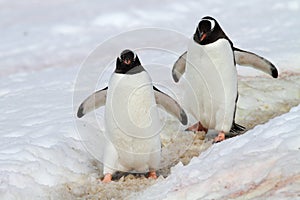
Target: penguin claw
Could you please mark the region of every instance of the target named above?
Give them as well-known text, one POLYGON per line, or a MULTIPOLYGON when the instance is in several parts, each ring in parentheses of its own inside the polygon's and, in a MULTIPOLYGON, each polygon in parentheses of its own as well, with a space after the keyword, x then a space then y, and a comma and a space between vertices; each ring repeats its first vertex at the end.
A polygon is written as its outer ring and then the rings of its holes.
POLYGON ((243 133, 246 129, 245 127, 235 123, 236 122, 233 122, 230 132, 231 133, 235 133, 239 134, 243 133))

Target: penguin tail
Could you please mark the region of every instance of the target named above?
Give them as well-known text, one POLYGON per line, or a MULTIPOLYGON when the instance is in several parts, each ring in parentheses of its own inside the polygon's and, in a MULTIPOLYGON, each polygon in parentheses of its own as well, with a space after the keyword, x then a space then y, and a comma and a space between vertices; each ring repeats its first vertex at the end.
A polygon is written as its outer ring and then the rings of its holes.
POLYGON ((239 135, 245 132, 246 130, 246 128, 245 127, 235 123, 234 121, 231 128, 231 129, 229 133, 231 134, 228 134, 233 136, 231 137, 238 135, 239 135))

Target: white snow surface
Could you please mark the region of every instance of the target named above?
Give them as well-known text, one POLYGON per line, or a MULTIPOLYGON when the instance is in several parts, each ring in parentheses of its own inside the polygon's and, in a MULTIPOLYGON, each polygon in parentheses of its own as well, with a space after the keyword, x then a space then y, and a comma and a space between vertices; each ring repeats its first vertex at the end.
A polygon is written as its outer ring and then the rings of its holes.
POLYGON ((300 106, 294 108, 288 113, 271 120, 267 124, 257 126, 243 135, 232 138, 213 146, 198 157, 193 158, 187 166, 178 165, 172 168, 171 175, 164 180, 146 190, 136 199, 232 199, 271 199, 300 199, 300 106))
MULTIPOLYGON (((1 28, 0 40, 0 128, 0 199, 65 199, 59 192, 64 184, 74 182, 79 183, 94 182, 101 174, 101 165, 86 149, 82 142, 90 142, 96 152, 101 148, 101 142, 96 133, 101 130, 90 127, 90 134, 85 139, 78 134, 74 109, 79 104, 73 105, 73 95, 77 74, 83 61, 94 48, 107 39, 122 32, 140 28, 153 27, 172 29, 190 37, 193 33, 196 25, 203 16, 210 15, 216 18, 237 47, 252 51, 269 59, 276 64, 280 72, 287 72, 286 76, 277 80, 262 76, 262 73, 243 67, 238 67, 239 75, 252 76, 260 75, 260 77, 240 77, 240 97, 237 116, 239 122, 251 121, 251 127, 259 117, 264 122, 278 113, 284 112, 291 106, 299 104, 300 94, 300 79, 298 74, 300 67, 300 2, 296 0, 286 1, 277 0, 255 1, 248 2, 235 0, 229 3, 221 0, 159 1, 111 1, 107 2, 95 1, 56 0, 39 2, 35 0, 21 1, 12 1, 0 0, 0 24, 1 28)), ((287 113, 253 129, 241 136, 230 139, 213 146, 185 166, 178 165, 172 169, 171 175, 141 193, 134 194, 129 198, 138 199, 252 199, 300 199, 300 149, 300 106, 287 113)), ((173 89, 180 97, 180 91, 170 78, 161 74, 169 73, 176 58, 157 53, 155 58, 144 53, 140 57, 144 64, 159 61, 167 66, 163 72, 157 69, 148 69, 154 81, 173 89)), ((186 46, 177 43, 178 52, 186 51, 186 46)), ((120 52, 106 52, 111 56, 120 52)), ((170 44, 161 39, 162 45, 170 44)), ((85 98, 90 91, 82 94, 85 98)))

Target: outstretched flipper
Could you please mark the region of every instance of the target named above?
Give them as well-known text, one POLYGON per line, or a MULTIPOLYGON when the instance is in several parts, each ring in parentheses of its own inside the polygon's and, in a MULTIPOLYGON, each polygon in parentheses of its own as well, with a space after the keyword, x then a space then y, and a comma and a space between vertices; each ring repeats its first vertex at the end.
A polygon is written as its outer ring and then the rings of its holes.
POLYGON ((236 48, 234 48, 234 54, 236 63, 240 65, 247 65, 259 70, 260 70, 270 75, 274 78, 277 78, 278 76, 278 71, 274 65, 269 61, 266 59, 251 52, 246 51, 236 48))
POLYGON ((169 96, 159 90, 155 87, 153 87, 154 91, 155 99, 157 104, 163 106, 167 112, 178 118, 180 122, 184 125, 186 125, 188 120, 185 112, 175 100, 169 96))
POLYGON ((79 108, 77 113, 77 117, 80 118, 84 116, 87 113, 104 105, 105 105, 106 101, 107 89, 109 88, 107 87, 103 89, 95 92, 82 102, 79 108))
POLYGON ((172 73, 173 80, 176 82, 178 82, 181 77, 185 71, 186 65, 186 63, 187 51, 183 53, 178 59, 173 66, 172 73))

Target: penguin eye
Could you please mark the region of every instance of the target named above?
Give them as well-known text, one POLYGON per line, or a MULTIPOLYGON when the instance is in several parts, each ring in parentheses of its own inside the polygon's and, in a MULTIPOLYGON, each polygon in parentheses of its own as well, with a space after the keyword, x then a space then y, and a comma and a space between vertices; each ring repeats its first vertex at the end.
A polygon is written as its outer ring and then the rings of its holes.
POLYGON ((126 58, 124 54, 122 56, 122 53, 119 57, 122 62, 125 58, 126 58))

